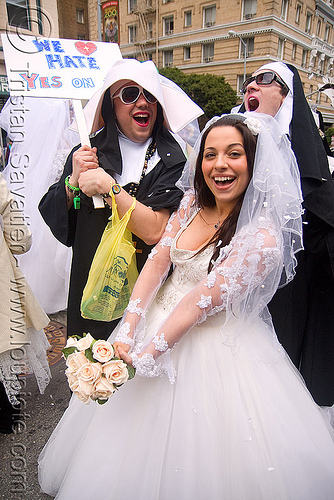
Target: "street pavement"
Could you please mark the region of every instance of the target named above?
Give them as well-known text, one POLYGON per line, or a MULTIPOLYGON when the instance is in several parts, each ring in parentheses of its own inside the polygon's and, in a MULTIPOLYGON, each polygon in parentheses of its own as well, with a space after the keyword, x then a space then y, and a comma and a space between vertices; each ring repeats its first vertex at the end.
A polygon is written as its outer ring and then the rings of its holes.
POLYGON ((64 372, 66 364, 61 356, 61 349, 66 341, 66 311, 55 314, 50 315, 51 323, 46 329, 46 333, 51 344, 51 348, 48 355, 52 378, 50 383, 43 394, 40 394, 34 376, 30 375, 25 376, 26 387, 22 393, 23 406, 20 419, 21 423, 18 433, 8 435, 0 434, 0 500, 38 500, 51 499, 51 497, 41 492, 38 482, 37 461, 40 453, 67 406, 71 395, 64 372))

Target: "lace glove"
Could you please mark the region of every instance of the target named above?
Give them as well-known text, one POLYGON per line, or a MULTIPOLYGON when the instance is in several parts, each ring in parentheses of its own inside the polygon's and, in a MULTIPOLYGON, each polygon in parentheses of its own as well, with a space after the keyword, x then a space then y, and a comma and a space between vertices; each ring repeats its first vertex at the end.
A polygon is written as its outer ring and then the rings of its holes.
POLYGON ((136 353, 131 353, 130 356, 132 360, 133 367, 135 368, 138 375, 146 377, 156 377, 162 375, 161 369, 156 365, 155 360, 152 354, 146 353, 139 358, 136 353))
POLYGON ((170 254, 170 248, 174 239, 182 226, 186 221, 193 203, 194 196, 192 192, 188 192, 182 199, 178 211, 173 213, 168 222, 164 233, 160 241, 152 250, 145 264, 135 285, 132 295, 116 337, 115 341, 129 346, 132 350, 137 342, 141 342, 145 334, 145 312, 151 303, 167 276, 171 265, 170 254))
POLYGON ((145 319, 145 313, 143 309, 139 305, 142 299, 138 299, 134 300, 130 300, 128 305, 125 311, 126 319, 121 325, 116 336, 115 341, 125 344, 130 346, 131 350, 135 344, 135 339, 133 336, 134 330, 134 326, 131 329, 131 325, 136 325, 137 325, 141 318, 145 319))
MULTIPOLYGON (((160 336, 156 335, 151 342, 155 345, 155 350, 161 354, 164 354, 164 362, 160 364, 160 360, 156 360, 154 355, 148 352, 140 353, 143 344, 138 344, 134 352, 130 354, 133 366, 135 367, 138 375, 146 377, 156 377, 164 375, 168 377, 169 381, 173 384, 176 378, 176 372, 170 359, 170 353, 172 349, 169 349, 168 344, 165 340, 163 332, 160 336)), ((174 348, 176 344, 172 347, 174 348)))

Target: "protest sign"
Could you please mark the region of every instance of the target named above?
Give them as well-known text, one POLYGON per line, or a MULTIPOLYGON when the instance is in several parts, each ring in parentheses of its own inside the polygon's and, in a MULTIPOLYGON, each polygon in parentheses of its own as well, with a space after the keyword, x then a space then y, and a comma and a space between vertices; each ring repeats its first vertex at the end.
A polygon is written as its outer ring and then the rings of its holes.
POLYGON ((78 40, 35 37, 27 35, 1 34, 5 60, 10 96, 50 97, 59 98, 88 99, 102 86, 105 75, 115 61, 122 58, 118 44, 78 40))
MULTIPOLYGON (((90 140, 82 108, 81 100, 88 100, 102 87, 105 76, 113 63, 122 58, 119 46, 115 43, 110 43, 65 39, 45 38, 19 34, 1 34, 10 96, 25 96, 41 98, 55 98, 72 99, 75 115, 80 137, 81 145, 90 145, 90 140)), ((93 201, 95 208, 104 208, 104 203, 102 197, 94 194, 93 201)))

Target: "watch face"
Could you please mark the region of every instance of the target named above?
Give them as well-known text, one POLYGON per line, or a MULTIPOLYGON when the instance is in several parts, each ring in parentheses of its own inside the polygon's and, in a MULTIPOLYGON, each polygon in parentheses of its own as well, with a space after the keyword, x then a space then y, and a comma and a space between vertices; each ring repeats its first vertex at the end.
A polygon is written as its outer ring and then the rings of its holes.
POLYGON ((113 193, 116 194, 120 193, 121 189, 121 186, 120 185, 116 183, 117 184, 113 184, 112 189, 113 193))

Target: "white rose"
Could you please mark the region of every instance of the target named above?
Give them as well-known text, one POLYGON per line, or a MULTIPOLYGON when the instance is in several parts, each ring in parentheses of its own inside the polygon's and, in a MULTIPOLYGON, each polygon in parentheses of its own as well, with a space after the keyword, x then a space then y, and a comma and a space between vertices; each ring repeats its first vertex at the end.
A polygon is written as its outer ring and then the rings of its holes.
POLYGON ((77 381, 78 380, 76 375, 75 373, 70 371, 67 369, 66 371, 65 369, 65 374, 66 374, 69 386, 72 391, 71 385, 77 381))
POLYGON ((72 391, 78 398, 80 400, 86 404, 88 404, 90 401, 90 395, 81 388, 78 380, 77 380, 71 384, 70 388, 72 391))
POLYGON ((77 341, 76 347, 81 351, 85 351, 86 349, 90 347, 91 343, 95 340, 94 339, 89 332, 86 336, 77 341))
POLYGON ((93 344, 92 349, 94 359, 102 363, 105 363, 111 360, 114 356, 114 350, 112 345, 107 341, 102 340, 98 340, 93 344))
POLYGON ((72 346, 77 347, 78 340, 76 338, 70 337, 67 340, 67 342, 65 348, 72 347, 72 346))
POLYGON ((91 383, 81 379, 78 379, 78 389, 83 396, 86 397, 91 397, 94 391, 94 383, 91 383))
POLYGON ((101 363, 96 363, 86 362, 84 365, 80 366, 80 367, 77 372, 76 375, 79 381, 81 380, 88 383, 92 384, 96 382, 101 376, 102 372, 102 368, 100 364, 101 363))
POLYGON ((87 359, 83 352, 78 352, 78 351, 69 355, 66 360, 66 364, 68 368, 68 371, 72 373, 76 373, 79 368, 86 363, 87 363, 87 359))
POLYGON ((104 377, 102 377, 95 383, 94 390, 93 399, 96 399, 107 400, 116 390, 115 386, 104 377))
POLYGON ((102 366, 102 372, 106 375, 107 380, 117 385, 121 385, 127 381, 129 377, 129 375, 126 364, 121 360, 112 360, 102 366))

